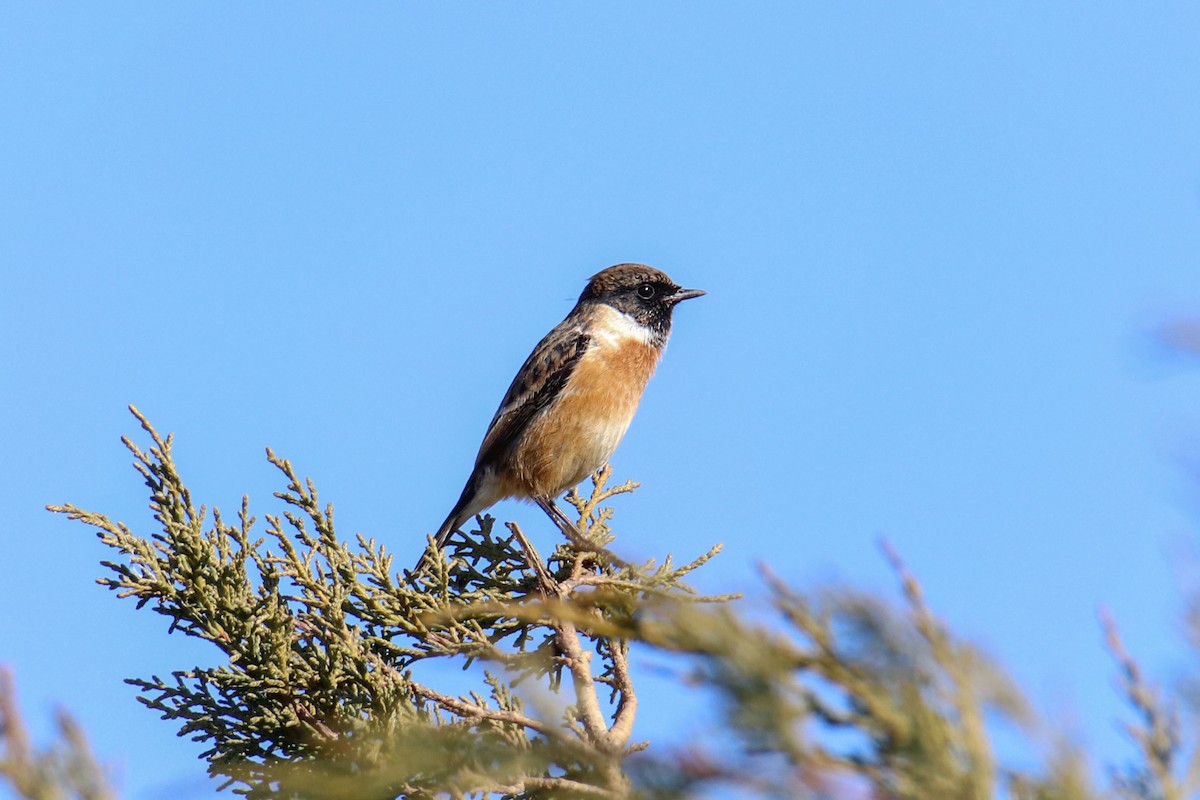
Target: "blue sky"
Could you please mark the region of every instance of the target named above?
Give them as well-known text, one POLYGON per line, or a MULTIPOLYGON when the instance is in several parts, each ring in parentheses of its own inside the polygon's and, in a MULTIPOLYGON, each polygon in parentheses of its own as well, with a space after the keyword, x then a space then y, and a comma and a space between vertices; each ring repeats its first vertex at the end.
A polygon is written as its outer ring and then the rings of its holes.
MULTIPOLYGON (((39 731, 56 703, 74 710, 121 772, 129 798, 209 797, 196 747, 136 704, 121 679, 206 663, 209 654, 93 584, 105 551, 85 529, 43 512, 44 503, 71 501, 149 529, 142 488, 117 437, 135 430, 128 402, 178 436, 177 458, 198 499, 232 510, 247 491, 259 513, 277 510, 264 445, 291 459, 336 504, 342 533, 366 532, 413 556, 456 498, 497 401, 532 345, 569 310, 588 275, 618 261, 646 261, 710 295, 680 308, 670 349, 613 464, 644 487, 619 505, 620 547, 632 555, 695 554, 722 540, 727 552, 698 578, 705 590, 753 590, 757 559, 801 585, 830 580, 893 591, 875 541, 888 537, 949 623, 999 657, 1045 713, 1110 761, 1127 755, 1094 611, 1109 606, 1135 655, 1166 682, 1188 664, 1179 618, 1195 573, 1198 495, 1183 466, 1200 438, 1200 370, 1155 348, 1152 333, 1164 321, 1200 312, 1200 11, 1185 2, 1140 5, 863 3, 265 4, 129 3, 97 7, 10 3, 0 16, 0 396, 0 510, 0 661, 12 666, 39 731)), ((644 702, 641 736, 671 736, 674 709, 644 702)), ((546 543, 552 534, 534 510, 502 506, 546 543)))

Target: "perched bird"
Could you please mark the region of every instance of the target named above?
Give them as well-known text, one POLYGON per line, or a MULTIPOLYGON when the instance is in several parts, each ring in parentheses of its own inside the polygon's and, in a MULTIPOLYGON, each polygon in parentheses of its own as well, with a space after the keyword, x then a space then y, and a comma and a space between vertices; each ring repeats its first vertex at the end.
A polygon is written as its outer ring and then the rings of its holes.
POLYGON ((434 536, 439 548, 461 524, 500 500, 508 498, 531 499, 561 525, 573 526, 553 500, 607 463, 627 429, 670 335, 673 309, 679 302, 706 294, 701 290, 681 288, 661 271, 645 265, 628 263, 608 267, 592 277, 569 315, 542 339, 517 373, 488 428, 470 476, 459 499, 434 536))

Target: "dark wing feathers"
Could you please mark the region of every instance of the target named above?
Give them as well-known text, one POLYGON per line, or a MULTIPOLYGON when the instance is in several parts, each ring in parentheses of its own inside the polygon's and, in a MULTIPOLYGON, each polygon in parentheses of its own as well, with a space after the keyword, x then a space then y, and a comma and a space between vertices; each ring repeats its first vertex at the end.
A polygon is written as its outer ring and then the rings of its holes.
POLYGON ((591 340, 578 323, 563 322, 547 335, 535 348, 518 373, 503 399, 489 427, 476 460, 476 465, 487 462, 496 463, 494 459, 513 443, 534 416, 554 399, 566 384, 577 363, 589 346, 591 340))
MULTIPOLYGON (((481 474, 478 466, 483 463, 498 464, 497 459, 513 444, 537 413, 550 404, 563 388, 592 341, 579 322, 568 319, 551 331, 535 348, 518 373, 503 399, 488 429, 476 460, 476 467, 455 506, 435 535, 435 543, 442 548, 451 533, 465 521, 464 512, 474 503, 481 474)), ((419 573, 427 565, 427 559, 424 555, 414 570, 419 573)))

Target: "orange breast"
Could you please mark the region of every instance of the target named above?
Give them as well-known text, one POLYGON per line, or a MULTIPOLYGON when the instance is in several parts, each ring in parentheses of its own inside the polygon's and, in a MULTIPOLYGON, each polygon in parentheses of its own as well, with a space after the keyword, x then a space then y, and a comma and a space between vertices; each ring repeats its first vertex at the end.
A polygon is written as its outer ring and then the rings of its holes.
POLYGON ((630 424, 646 385, 657 364, 661 350, 649 344, 627 338, 622 340, 598 339, 580 360, 558 398, 529 425, 521 446, 514 451, 507 477, 501 488, 505 496, 529 496, 554 497, 578 483, 607 462, 630 424))

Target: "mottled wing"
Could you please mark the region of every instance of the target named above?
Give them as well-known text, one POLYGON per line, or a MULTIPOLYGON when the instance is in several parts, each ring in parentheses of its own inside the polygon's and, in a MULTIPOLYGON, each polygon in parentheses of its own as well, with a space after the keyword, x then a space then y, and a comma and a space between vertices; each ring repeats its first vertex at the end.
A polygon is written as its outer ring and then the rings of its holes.
POLYGON ((568 318, 551 331, 535 348, 518 373, 503 399, 490 425, 477 457, 476 464, 493 463, 521 434, 536 415, 553 401, 563 389, 576 365, 590 344, 590 339, 577 320, 568 318))

